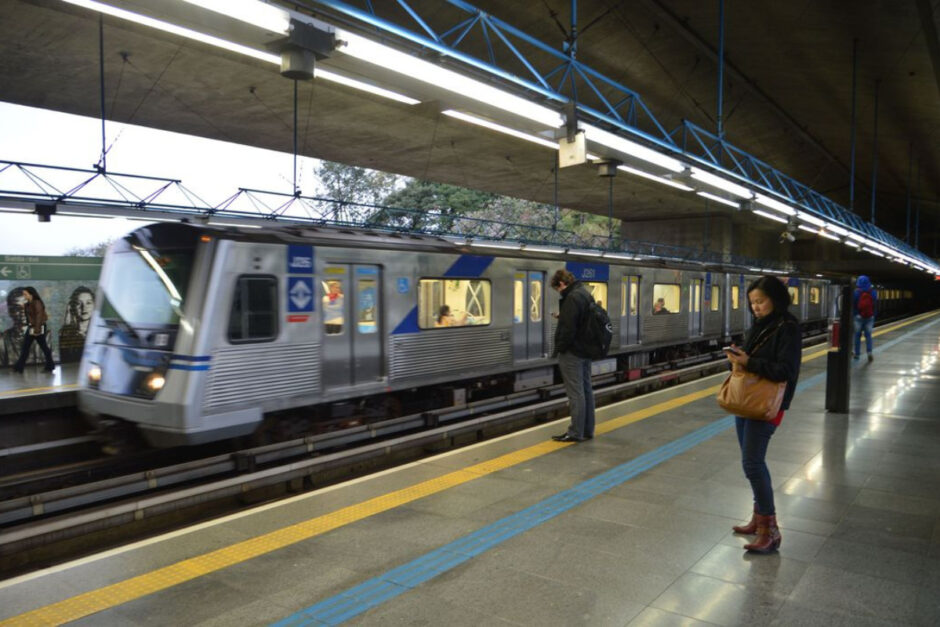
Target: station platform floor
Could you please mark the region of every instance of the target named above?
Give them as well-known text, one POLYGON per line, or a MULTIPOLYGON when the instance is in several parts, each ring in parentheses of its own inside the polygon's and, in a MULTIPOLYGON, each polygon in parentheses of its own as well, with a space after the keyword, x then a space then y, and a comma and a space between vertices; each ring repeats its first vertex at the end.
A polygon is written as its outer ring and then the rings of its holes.
POLYGON ((9 368, 0 368, 0 415, 30 411, 54 407, 74 406, 76 397, 78 364, 58 364, 52 373, 44 372, 41 364, 27 366, 22 374, 15 373, 9 368))
POLYGON ((750 537, 733 535, 730 527, 750 517, 751 491, 742 473, 733 422, 714 401, 721 374, 600 409, 595 439, 577 444, 556 443, 549 436, 564 431, 564 421, 545 425, 13 579, 0 582, 0 625, 62 624, 89 625, 731 625, 940 625, 940 315, 931 315, 877 331, 873 361, 853 363, 849 414, 825 412, 825 348, 807 349, 795 401, 771 441, 768 456, 783 539, 779 553, 752 556, 741 549, 750 537))

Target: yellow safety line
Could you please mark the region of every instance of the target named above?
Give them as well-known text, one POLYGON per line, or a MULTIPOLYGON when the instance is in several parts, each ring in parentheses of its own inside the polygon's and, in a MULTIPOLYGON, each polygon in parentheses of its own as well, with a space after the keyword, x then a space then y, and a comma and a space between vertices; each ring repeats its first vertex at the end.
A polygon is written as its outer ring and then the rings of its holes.
POLYGON ((78 383, 73 383, 69 384, 64 384, 56 386, 52 386, 33 388, 26 388, 14 390, 0 392, 0 396, 8 395, 32 393, 37 393, 60 390, 62 389, 78 387, 78 383))
MULTIPOLYGON (((292 525, 122 581, 91 591, 0 621, 0 627, 16 625, 56 625, 76 620, 279 549, 442 491, 566 447, 572 444, 548 441, 486 461, 299 523, 292 525)), ((595 430, 602 434, 715 394, 720 386, 713 386, 708 388, 657 404, 602 423, 595 430)), ((818 358, 829 350, 822 350, 803 357, 803 363, 818 358)), ((917 321, 913 320, 880 330, 884 333, 917 321)))

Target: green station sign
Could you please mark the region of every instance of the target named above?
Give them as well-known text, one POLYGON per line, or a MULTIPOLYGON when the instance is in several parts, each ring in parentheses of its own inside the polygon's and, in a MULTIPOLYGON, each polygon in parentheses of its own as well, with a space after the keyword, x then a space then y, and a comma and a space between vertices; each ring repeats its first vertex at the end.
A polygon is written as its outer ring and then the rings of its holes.
POLYGON ((59 280, 97 280, 100 274, 102 262, 102 257, 35 256, 21 255, 0 255, 0 281, 59 280))

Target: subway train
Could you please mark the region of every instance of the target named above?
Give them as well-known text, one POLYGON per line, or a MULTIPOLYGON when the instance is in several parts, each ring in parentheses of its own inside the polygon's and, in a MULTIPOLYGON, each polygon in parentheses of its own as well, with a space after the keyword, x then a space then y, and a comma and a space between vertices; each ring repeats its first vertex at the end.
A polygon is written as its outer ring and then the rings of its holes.
MULTIPOLYGON (((490 393, 530 389, 558 380, 551 349, 559 298, 548 288, 552 273, 563 266, 584 283, 610 315, 614 336, 608 357, 594 363, 594 371, 633 379, 649 364, 703 354, 742 337, 750 324, 745 287, 760 274, 711 272, 658 260, 630 260, 627 255, 555 250, 537 246, 508 248, 500 242, 471 244, 440 237, 324 227, 223 228, 182 223, 159 223, 135 230, 112 244, 103 265, 95 311, 80 365, 79 409, 96 425, 134 430, 154 447, 196 444, 254 434, 274 416, 294 415, 327 422, 367 411, 393 411, 407 401, 445 393, 442 403, 453 405, 490 393)), ((787 277, 794 312, 808 331, 823 329, 834 312, 837 290, 821 278, 787 277)))

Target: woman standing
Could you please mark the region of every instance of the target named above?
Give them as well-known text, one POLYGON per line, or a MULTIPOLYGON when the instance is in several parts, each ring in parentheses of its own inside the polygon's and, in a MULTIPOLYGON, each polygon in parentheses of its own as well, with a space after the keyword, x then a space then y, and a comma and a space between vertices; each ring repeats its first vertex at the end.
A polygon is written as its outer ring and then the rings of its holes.
POLYGON ((45 324, 48 318, 43 301, 33 286, 26 286, 24 294, 26 299, 25 308, 28 324, 28 329, 25 335, 19 358, 14 366, 14 372, 22 373, 33 341, 38 343, 45 356, 45 371, 52 372, 55 366, 51 351, 46 341, 45 335, 46 331, 45 324))
POLYGON ((777 277, 765 276, 755 281, 748 287, 747 296, 755 320, 745 340, 743 350, 734 347, 726 353, 730 362, 771 381, 787 383, 780 411, 773 420, 765 421, 735 417, 736 429, 741 452, 744 472, 751 485, 754 501, 753 517, 747 525, 733 527, 735 533, 756 535, 755 541, 744 546, 746 550, 759 553, 770 553, 780 547, 781 537, 777 524, 772 481, 765 461, 767 448, 771 437, 782 420, 785 410, 789 408, 796 387, 801 361, 801 333, 798 321, 788 311, 790 296, 786 287, 777 277))

